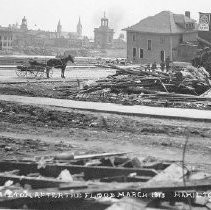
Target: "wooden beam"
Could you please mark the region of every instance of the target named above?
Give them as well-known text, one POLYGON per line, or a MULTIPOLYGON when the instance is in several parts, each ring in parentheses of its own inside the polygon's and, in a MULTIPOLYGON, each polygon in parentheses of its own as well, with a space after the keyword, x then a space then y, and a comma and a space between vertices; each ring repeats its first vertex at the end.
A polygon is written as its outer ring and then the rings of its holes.
POLYGON ((22 186, 26 185, 26 184, 31 186, 31 187, 35 189, 38 188, 52 188, 59 187, 61 184, 68 183, 70 182, 67 182, 53 178, 39 177, 34 177, 20 176, 9 174, 0 173, 0 185, 4 185, 5 182, 9 180, 13 181, 15 183, 13 184, 18 183, 22 186))
POLYGON ((90 154, 84 155, 74 156, 74 159, 77 160, 91 159, 102 158, 116 156, 121 156, 127 154, 126 152, 121 152, 117 153, 108 153, 94 154, 90 154))
POLYGON ((42 168, 38 169, 38 163, 34 162, 27 162, 7 161, 0 161, 0 171, 8 171, 16 169, 20 169, 20 174, 26 175, 30 173, 39 173, 43 176, 50 177, 58 177, 61 171, 65 169, 69 170, 70 174, 77 174, 84 173, 84 176, 85 180, 92 179, 96 179, 106 177, 125 175, 127 176, 131 173, 135 173, 139 176, 148 176, 153 177, 158 174, 156 170, 152 169, 138 168, 131 168, 117 167, 95 166, 89 166, 71 165, 67 163, 46 163, 46 164, 45 168, 42 168))

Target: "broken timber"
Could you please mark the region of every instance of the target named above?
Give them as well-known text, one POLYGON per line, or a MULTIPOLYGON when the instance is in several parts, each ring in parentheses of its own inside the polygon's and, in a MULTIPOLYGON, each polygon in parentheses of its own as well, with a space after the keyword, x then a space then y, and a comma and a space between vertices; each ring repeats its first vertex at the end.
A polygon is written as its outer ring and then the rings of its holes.
POLYGON ((121 152, 117 153, 108 153, 94 154, 90 154, 75 156, 74 157, 75 160, 79 160, 90 159, 102 158, 106 157, 119 156, 127 154, 126 152, 121 152))
POLYGON ((50 177, 58 177, 58 176, 62 170, 67 169, 71 174, 75 174, 84 173, 84 178, 85 180, 92 179, 96 179, 104 177, 119 176, 125 175, 126 176, 132 173, 135 173, 139 176, 150 177, 152 177, 158 174, 156 170, 152 169, 136 168, 112 167, 102 166, 88 166, 72 165, 65 163, 47 163, 45 167, 46 168, 42 168, 38 169, 38 163, 34 162, 28 162, 6 161, 0 161, 0 170, 3 171, 8 171, 16 169, 20 169, 20 174, 26 175, 30 173, 39 173, 43 176, 50 177))
POLYGON ((12 175, 1 173, 0 174, 0 185, 4 185, 5 182, 9 180, 13 181, 14 183, 18 183, 22 186, 26 185, 30 185, 33 189, 42 188, 47 188, 58 187, 62 184, 68 183, 70 182, 67 182, 53 178, 39 177, 30 177, 24 176, 12 175))

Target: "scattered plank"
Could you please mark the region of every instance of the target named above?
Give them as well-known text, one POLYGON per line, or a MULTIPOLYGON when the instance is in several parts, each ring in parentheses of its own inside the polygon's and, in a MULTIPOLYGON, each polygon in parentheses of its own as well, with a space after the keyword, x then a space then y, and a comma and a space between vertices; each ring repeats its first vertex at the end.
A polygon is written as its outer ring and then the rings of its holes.
POLYGON ((75 161, 76 160, 80 160, 93 159, 103 158, 108 157, 117 156, 121 156, 127 154, 126 152, 121 152, 117 153, 108 153, 94 154, 90 154, 84 155, 74 156, 75 161))

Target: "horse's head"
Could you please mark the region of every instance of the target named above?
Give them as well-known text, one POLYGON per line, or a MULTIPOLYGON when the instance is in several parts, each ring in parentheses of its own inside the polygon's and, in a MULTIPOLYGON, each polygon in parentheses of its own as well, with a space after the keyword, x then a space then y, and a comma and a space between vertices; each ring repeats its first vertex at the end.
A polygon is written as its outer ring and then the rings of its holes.
POLYGON ((70 55, 69 54, 67 58, 69 62, 70 60, 73 64, 74 62, 74 58, 70 55))

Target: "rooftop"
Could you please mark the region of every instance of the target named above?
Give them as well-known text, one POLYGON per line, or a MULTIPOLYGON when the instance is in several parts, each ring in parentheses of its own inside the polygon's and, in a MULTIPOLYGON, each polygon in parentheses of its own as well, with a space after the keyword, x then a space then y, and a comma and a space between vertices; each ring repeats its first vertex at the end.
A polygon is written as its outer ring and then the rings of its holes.
MULTIPOLYGON (((185 26, 186 23, 191 23, 195 24, 195 20, 189 18, 184 15, 180 14, 175 14, 169 11, 163 11, 153 16, 150 16, 142 20, 138 23, 130 27, 124 29, 122 30, 131 31, 143 32, 168 34, 175 33, 183 33, 187 31, 184 26, 185 26)), ((194 29, 190 30, 192 31, 196 30, 194 29)))

